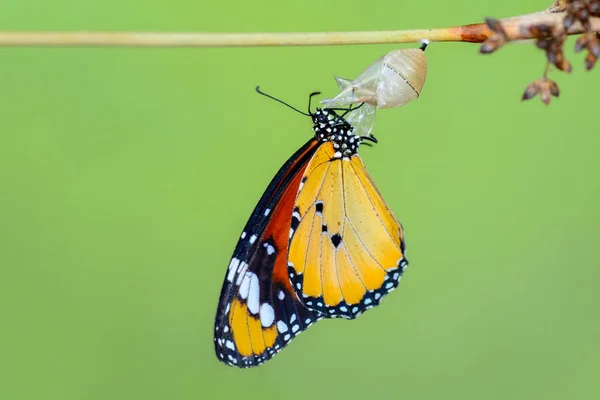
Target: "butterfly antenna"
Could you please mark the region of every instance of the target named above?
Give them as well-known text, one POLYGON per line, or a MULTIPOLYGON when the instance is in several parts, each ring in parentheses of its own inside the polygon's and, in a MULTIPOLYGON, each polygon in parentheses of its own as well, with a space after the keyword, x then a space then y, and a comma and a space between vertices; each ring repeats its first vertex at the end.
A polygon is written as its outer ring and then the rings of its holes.
POLYGON ((311 105, 312 97, 316 95, 318 95, 322 93, 320 92, 314 92, 309 95, 308 110, 308 114, 311 115, 311 109, 310 111, 311 105))
MULTIPOLYGON (((260 94, 278 102, 292 109, 301 114, 306 116, 310 116, 310 112, 309 114, 303 112, 287 103, 268 94, 261 91, 258 85, 255 90, 260 94)), ((310 106, 310 102, 309 100, 309 104, 310 106)))
POLYGON ((429 43, 429 41, 428 40, 424 40, 420 43, 422 43, 420 47, 421 50, 424 51, 425 51, 429 43))

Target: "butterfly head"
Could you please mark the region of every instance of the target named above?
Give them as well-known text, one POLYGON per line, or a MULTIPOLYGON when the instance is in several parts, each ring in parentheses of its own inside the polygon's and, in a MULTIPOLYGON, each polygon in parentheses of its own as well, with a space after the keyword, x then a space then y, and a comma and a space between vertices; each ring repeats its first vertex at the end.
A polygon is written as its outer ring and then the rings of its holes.
POLYGON ((349 112, 356 110, 364 105, 363 103, 356 107, 351 106, 347 109, 324 109, 316 108, 315 112, 311 112, 311 103, 312 97, 320 94, 320 92, 314 92, 310 94, 306 113, 294 107, 283 101, 261 91, 257 85, 256 91, 260 94, 281 103, 290 108, 303 115, 311 117, 314 126, 315 136, 320 142, 332 142, 335 150, 334 159, 348 159, 357 153, 359 145, 364 141, 369 141, 377 144, 377 140, 372 135, 366 136, 357 135, 354 131, 354 126, 344 118, 349 112), (344 110, 343 115, 338 115, 334 110, 344 110))
POLYGON ((333 110, 321 109, 317 108, 314 113, 310 114, 313 122, 313 129, 315 132, 315 137, 322 142, 332 142, 335 150, 334 158, 348 158, 357 153, 359 146, 364 139, 370 140, 370 138, 361 136, 354 133, 354 128, 349 122, 339 115, 333 110))

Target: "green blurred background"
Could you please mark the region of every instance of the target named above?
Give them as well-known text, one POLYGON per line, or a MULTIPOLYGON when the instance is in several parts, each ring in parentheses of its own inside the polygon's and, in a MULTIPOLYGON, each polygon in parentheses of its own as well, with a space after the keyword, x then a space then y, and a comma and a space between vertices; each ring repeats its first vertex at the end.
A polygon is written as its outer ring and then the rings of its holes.
MULTIPOLYGON (((310 91, 321 90, 327 97, 337 92, 333 76, 354 77, 376 58, 397 46, 360 46, 224 49, 0 49, 0 399, 202 399, 206 398, 283 399, 366 399, 380 397, 423 399, 591 399, 600 397, 599 295, 600 275, 598 252, 600 209, 598 105, 594 98, 600 83, 600 71, 584 72, 582 55, 573 55, 571 38, 565 54, 574 64, 573 74, 553 73, 562 95, 545 108, 538 98, 523 104, 519 99, 526 85, 542 75, 545 55, 531 44, 513 44, 490 56, 480 56, 476 44, 432 44, 427 51, 430 72, 421 98, 399 109, 381 111, 374 131, 381 143, 360 152, 385 198, 406 229, 410 266, 400 287, 380 307, 352 322, 340 320, 319 322, 266 365, 250 370, 237 370, 218 363, 213 353, 212 328, 219 292, 233 248, 254 205, 276 170, 312 134, 309 120, 254 93, 255 86, 302 108, 310 91)), ((423 28, 475 23, 487 16, 502 17, 544 9, 551 0, 497 2, 424 0, 256 2, 94 0, 1 0, 0 30, 274 31, 336 31, 423 28)))

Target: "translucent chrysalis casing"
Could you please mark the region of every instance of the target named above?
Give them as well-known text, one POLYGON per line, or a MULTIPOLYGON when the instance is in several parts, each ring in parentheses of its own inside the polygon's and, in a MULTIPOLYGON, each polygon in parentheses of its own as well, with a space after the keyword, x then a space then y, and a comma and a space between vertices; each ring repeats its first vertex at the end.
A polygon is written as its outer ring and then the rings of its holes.
POLYGON ((372 64, 354 80, 349 80, 337 77, 335 78, 342 90, 339 94, 332 99, 328 99, 321 101, 327 107, 336 107, 364 102, 378 108, 389 108, 401 106, 418 97, 423 89, 427 72, 427 65, 425 53, 422 48, 399 49, 392 51, 377 60, 372 64))

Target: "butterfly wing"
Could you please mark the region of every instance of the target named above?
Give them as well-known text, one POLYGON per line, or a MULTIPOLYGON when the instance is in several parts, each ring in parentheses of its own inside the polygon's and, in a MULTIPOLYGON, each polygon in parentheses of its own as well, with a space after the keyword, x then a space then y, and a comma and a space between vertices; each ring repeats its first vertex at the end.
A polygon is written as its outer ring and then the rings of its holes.
POLYGON ((295 205, 292 220, 288 258, 288 272, 297 295, 306 307, 330 317, 355 318, 366 310, 377 305, 385 295, 395 289, 406 266, 403 228, 391 212, 368 174, 358 153, 348 158, 334 158, 335 149, 331 143, 323 143, 316 152, 305 171, 295 205))
POLYGON ((308 142, 292 156, 274 177, 257 205, 243 231, 234 252, 223 284, 216 316, 214 333, 215 349, 218 359, 227 364, 239 367, 250 367, 258 365, 269 359, 284 347, 295 337, 318 319, 319 315, 303 306, 298 300, 290 284, 286 261, 292 212, 303 174, 311 158, 319 146, 319 142, 314 139, 308 142))

